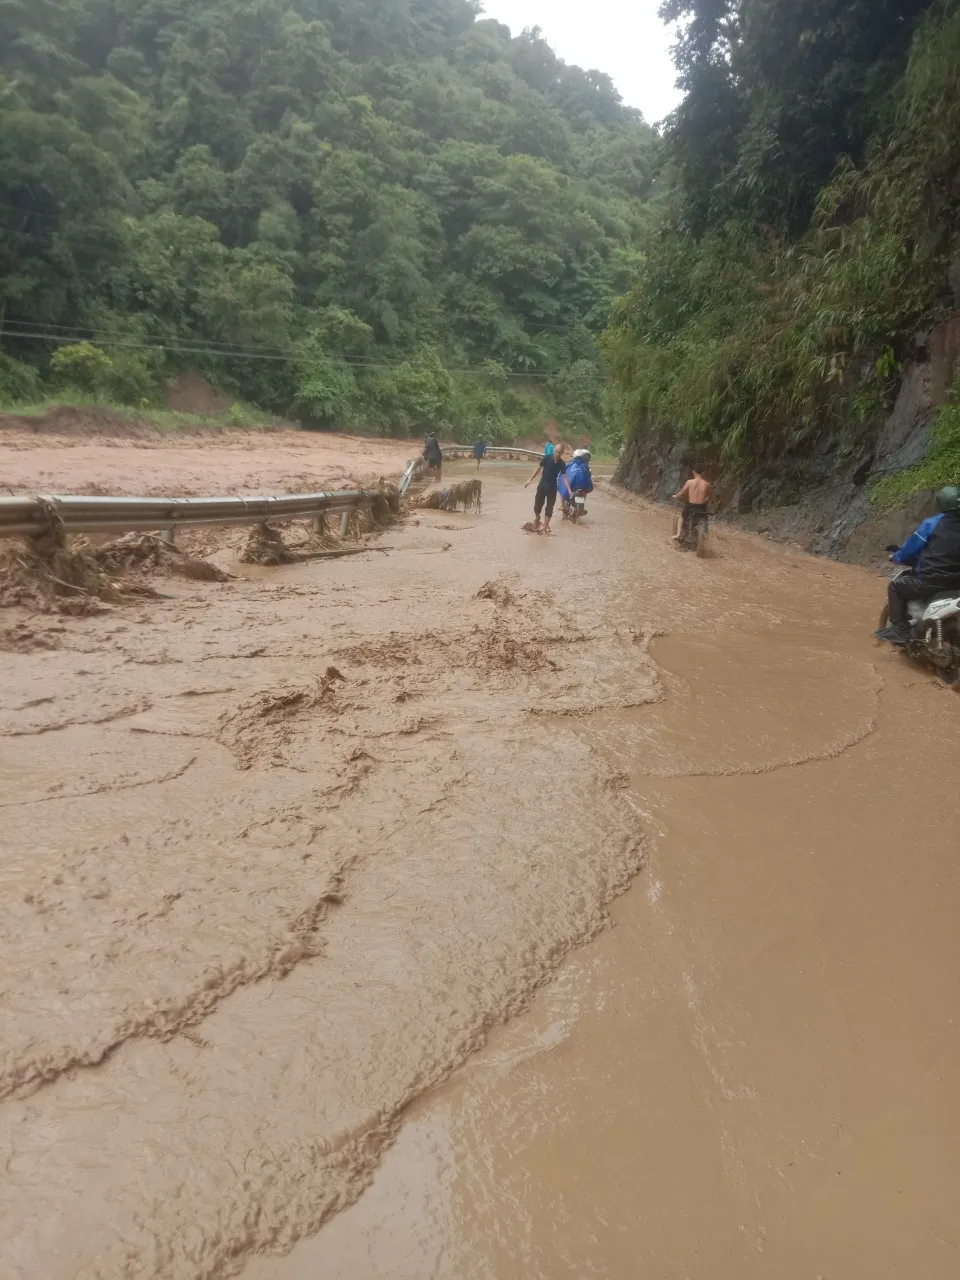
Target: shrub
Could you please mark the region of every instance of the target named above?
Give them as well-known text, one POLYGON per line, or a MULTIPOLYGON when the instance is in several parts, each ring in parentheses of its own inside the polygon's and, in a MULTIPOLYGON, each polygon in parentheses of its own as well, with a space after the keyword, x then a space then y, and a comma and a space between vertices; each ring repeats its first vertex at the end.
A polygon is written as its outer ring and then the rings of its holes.
POLYGON ((103 350, 85 341, 57 348, 51 359, 51 370, 64 384, 92 394, 97 394, 107 389, 114 366, 110 357, 103 350))
POLYGON ((142 407, 154 398, 156 388, 157 372, 144 357, 137 353, 120 351, 110 357, 111 367, 105 377, 102 385, 112 399, 124 404, 142 407))
POLYGON ((14 358, 0 352, 0 404, 10 405, 20 403, 28 403, 41 397, 41 385, 39 376, 34 368, 14 358))
POLYGON ((334 357, 315 354, 301 371, 301 379, 293 406, 296 412, 325 425, 343 425, 353 412, 357 401, 357 385, 352 372, 348 366, 334 357))
POLYGON ((871 498, 880 509, 887 510, 903 505, 911 495, 953 484, 960 484, 960 386, 954 386, 950 400, 941 409, 932 431, 926 457, 916 466, 878 480, 871 489, 871 498))

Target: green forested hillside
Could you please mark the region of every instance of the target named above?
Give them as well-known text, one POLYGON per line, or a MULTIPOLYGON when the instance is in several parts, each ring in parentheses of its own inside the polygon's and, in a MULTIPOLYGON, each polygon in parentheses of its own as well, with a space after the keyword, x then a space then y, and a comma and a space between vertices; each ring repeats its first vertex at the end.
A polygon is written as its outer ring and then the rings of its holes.
POLYGON ((595 429, 603 413, 596 338, 635 270, 657 161, 655 137, 637 113, 623 107, 608 78, 563 65, 535 33, 515 38, 465 0, 2 0, 0 15, 0 396, 35 394, 37 379, 69 381, 134 402, 154 397, 162 377, 182 367, 197 368, 245 398, 319 422, 415 431, 426 422, 505 435, 556 406, 574 426, 595 429), (51 334, 93 339, 97 349, 58 347, 51 334))
POLYGON ((763 463, 771 476, 784 473, 789 455, 823 447, 866 452, 893 400, 903 362, 916 352, 917 335, 956 305, 960 252, 960 4, 951 0, 666 0, 662 12, 686 23, 676 56, 687 96, 665 131, 665 160, 670 187, 637 278, 604 339, 614 377, 633 431, 666 433, 735 470, 763 463))

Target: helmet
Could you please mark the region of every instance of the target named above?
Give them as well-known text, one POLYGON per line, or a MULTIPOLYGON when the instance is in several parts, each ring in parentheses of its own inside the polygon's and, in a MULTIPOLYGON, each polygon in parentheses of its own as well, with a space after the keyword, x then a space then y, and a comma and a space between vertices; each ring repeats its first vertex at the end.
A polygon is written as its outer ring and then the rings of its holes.
POLYGON ((939 510, 944 513, 951 513, 960 514, 960 487, 954 485, 950 485, 941 489, 937 496, 937 505, 939 510))

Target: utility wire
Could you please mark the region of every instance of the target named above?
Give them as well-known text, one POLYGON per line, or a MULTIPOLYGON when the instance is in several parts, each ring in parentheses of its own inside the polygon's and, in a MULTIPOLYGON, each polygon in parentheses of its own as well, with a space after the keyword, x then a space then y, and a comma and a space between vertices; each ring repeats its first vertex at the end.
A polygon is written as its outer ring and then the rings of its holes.
MULTIPOLYGON (((288 363, 298 359, 295 355, 274 354, 252 350, 221 350, 207 346, 189 346, 182 344, 141 343, 109 338, 98 338, 97 345, 128 349, 197 355, 206 355, 241 360, 259 360, 288 363)), ((45 334, 4 327, 0 336, 75 345, 90 340, 83 337, 51 333, 45 334)), ((395 370, 407 362, 387 363, 333 355, 331 358, 348 366, 362 369, 395 370)), ((503 376, 516 379, 549 379, 560 375, 565 370, 545 371, 524 371, 504 370, 503 376)), ((484 376, 484 370, 477 366, 443 366, 446 372, 484 376)))
MULTIPOLYGON (((110 331, 89 325, 69 325, 53 322, 36 322, 20 320, 14 320, 10 322, 20 328, 52 333, 61 331, 75 333, 112 335, 110 331)), ((525 324, 519 321, 524 334, 547 332, 566 333, 580 332, 587 327, 586 323, 572 326, 542 326, 525 324)), ((229 347, 242 350, 271 351, 280 352, 281 348, 261 347, 253 348, 234 343, 225 343, 214 341, 208 341, 207 345, 229 347)), ((588 330, 593 338, 597 336, 588 330)), ((117 315, 123 316, 124 312, 117 315)))
MULTIPOLYGON (((40 339, 55 339, 61 341, 88 341, 99 343, 126 341, 122 333, 118 334, 110 330, 89 325, 81 326, 29 321, 11 320, 3 332, 10 332, 11 327, 29 332, 30 336, 40 339), (77 338, 75 334, 85 335, 77 338)), ((198 346, 205 350, 212 348, 223 349, 223 354, 242 354, 260 355, 264 353, 275 353, 289 359, 287 349, 276 347, 246 345, 238 343, 226 343, 213 340, 198 340, 184 339, 177 342, 180 347, 198 346)))

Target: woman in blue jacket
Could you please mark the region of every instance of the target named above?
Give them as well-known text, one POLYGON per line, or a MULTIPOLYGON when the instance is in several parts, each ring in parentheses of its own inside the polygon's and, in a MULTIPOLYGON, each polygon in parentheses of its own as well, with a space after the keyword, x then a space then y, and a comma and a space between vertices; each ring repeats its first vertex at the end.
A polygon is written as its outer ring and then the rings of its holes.
POLYGON ((588 449, 579 449, 574 452, 572 460, 567 466, 565 474, 558 485, 565 509, 569 508, 573 495, 577 492, 589 493, 593 491, 593 482, 589 467, 589 463, 591 455, 588 449))

